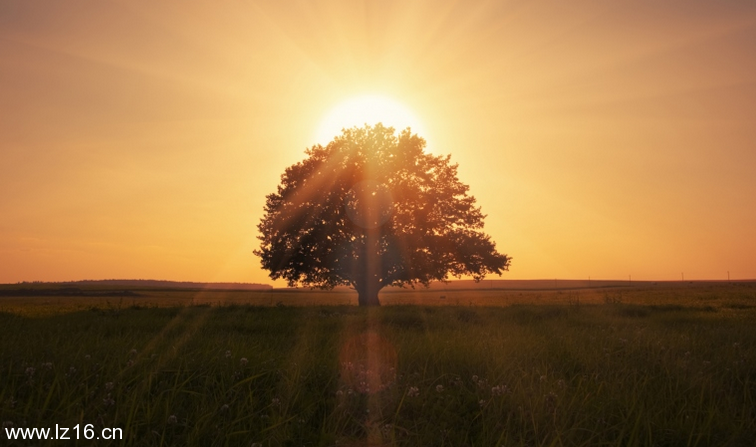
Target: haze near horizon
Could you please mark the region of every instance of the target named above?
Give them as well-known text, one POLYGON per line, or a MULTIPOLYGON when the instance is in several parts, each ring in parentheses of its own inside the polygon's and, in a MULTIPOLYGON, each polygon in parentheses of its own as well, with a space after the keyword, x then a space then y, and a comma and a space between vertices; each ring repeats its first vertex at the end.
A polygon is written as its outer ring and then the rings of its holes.
POLYGON ((253 2, 222 7, 178 2, 151 3, 76 1, 61 3, 6 1, 0 9, 0 282, 125 278, 145 278, 183 281, 281 283, 271 282, 254 253, 265 196, 274 191, 285 168, 306 158, 303 152, 339 126, 352 126, 355 98, 378 98, 384 114, 365 117, 411 128, 428 141, 428 152, 450 155, 487 218, 485 230, 514 261, 503 279, 572 278, 659 280, 698 279, 756 278, 756 222, 754 169, 756 165, 756 4, 744 2, 514 2, 253 2))

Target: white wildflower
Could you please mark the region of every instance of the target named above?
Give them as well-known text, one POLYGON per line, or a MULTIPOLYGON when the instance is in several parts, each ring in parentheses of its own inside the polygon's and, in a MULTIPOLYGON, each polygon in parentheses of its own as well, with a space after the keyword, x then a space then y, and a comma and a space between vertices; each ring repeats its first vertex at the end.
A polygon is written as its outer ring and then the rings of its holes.
POLYGON ((509 391, 507 386, 505 385, 499 385, 491 388, 491 392, 492 396, 500 396, 508 392, 509 391))

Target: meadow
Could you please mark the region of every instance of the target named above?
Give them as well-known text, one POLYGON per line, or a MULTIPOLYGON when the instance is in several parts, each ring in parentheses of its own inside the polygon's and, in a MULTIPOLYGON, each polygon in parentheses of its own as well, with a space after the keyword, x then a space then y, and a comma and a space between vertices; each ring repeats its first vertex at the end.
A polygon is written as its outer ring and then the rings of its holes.
POLYGON ((276 446, 396 445, 401 446, 754 446, 756 429, 756 283, 649 283, 613 287, 491 290, 399 291, 383 293, 383 307, 367 309, 354 306, 356 297, 350 292, 253 292, 132 289, 120 292, 92 289, 81 295, 0 296, 0 417, 3 445, 276 446), (20 441, 6 439, 6 428, 43 427, 91 425, 96 436, 105 428, 121 428, 123 440, 20 441))

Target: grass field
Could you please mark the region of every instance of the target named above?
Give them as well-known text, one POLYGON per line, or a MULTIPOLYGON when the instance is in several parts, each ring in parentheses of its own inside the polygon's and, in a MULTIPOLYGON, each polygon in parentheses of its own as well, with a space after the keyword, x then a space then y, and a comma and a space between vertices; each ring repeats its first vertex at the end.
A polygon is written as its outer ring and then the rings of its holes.
MULTIPOLYGON (((467 446, 654 446, 754 445, 756 430, 756 283, 641 284, 636 286, 556 289, 404 291, 382 294, 383 308, 367 309, 355 307, 356 296, 348 292, 257 292, 150 290, 136 289, 117 295, 105 290, 91 290, 81 296, 0 296, 0 421, 4 429, 84 426, 91 423, 96 436, 105 428, 121 428, 124 440, 62 440, 59 445, 333 446, 338 445, 467 446)), ((3 445, 57 445, 55 441, 9 441, 3 429, 3 445)))

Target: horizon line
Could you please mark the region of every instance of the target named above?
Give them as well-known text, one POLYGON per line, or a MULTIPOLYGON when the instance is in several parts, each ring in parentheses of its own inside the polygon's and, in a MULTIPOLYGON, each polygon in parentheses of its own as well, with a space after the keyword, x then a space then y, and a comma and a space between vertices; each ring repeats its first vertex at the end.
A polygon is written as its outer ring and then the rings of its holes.
MULTIPOLYGON (((756 278, 705 278, 655 279, 629 278, 625 279, 611 278, 558 278, 539 277, 541 278, 519 278, 515 279, 495 278, 485 278, 478 281, 468 278, 455 278, 444 281, 440 280, 432 281, 431 284, 445 284, 459 282, 486 283, 484 282, 539 281, 544 282, 565 281, 602 282, 647 283, 663 282, 668 283, 697 282, 749 282, 756 281, 756 278)), ((186 280, 146 279, 122 278, 107 278, 101 279, 61 280, 56 281, 36 280, 28 280, 0 283, 0 285, 45 284, 69 284, 87 282, 102 282, 127 281, 181 283, 206 284, 228 284, 268 286, 274 288, 312 288, 308 286, 280 287, 270 283, 231 281, 208 281, 186 280)), ((386 286, 390 287, 402 287, 400 286, 386 286)), ((350 287, 348 286, 336 286, 340 287, 350 287)))

